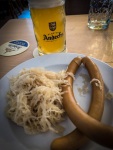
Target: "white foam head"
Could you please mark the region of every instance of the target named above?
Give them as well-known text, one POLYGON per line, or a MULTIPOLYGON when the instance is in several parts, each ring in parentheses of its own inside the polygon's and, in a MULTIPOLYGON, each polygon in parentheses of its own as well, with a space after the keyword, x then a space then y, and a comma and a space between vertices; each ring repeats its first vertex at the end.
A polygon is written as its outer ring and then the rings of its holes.
POLYGON ((65 0, 29 0, 29 6, 32 8, 49 8, 62 5, 65 3, 65 0))

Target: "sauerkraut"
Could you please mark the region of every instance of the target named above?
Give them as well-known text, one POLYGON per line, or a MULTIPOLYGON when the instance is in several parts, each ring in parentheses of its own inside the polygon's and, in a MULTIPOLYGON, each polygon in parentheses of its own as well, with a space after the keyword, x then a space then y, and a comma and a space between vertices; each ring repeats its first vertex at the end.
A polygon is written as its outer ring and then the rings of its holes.
POLYGON ((100 88, 101 90, 102 88, 101 82, 97 79, 94 78, 89 82, 92 83, 94 82, 96 86, 100 88))
POLYGON ((42 132, 47 132, 45 131, 51 130, 57 133, 61 132, 63 131, 63 127, 58 124, 60 121, 64 120, 65 116, 64 118, 65 113, 62 102, 63 97, 62 96, 63 92, 62 91, 62 87, 63 83, 64 85, 68 84, 66 79, 65 81, 66 76, 67 76, 65 71, 62 71, 57 73, 50 71, 48 71, 43 68, 32 68, 28 69, 23 69, 18 75, 11 78, 10 81, 10 90, 9 90, 7 95, 8 99, 8 103, 6 111, 8 117, 17 124, 23 127, 26 133, 29 134, 34 134, 42 132))
POLYGON ((113 92, 107 92, 105 96, 107 98, 105 99, 112 100, 113 98, 113 92))

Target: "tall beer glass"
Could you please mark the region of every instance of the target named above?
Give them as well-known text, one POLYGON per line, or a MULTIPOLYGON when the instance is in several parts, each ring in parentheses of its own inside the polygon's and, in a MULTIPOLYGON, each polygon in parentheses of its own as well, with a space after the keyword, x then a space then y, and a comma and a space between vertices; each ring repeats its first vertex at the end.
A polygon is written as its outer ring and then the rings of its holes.
POLYGON ((65 24, 65 9, 64 4, 65 6, 65 1, 63 0, 30 0, 29 3, 32 21, 33 22, 34 32, 36 37, 38 50, 39 55, 49 54, 54 53, 64 52, 66 49, 66 41, 65 24))

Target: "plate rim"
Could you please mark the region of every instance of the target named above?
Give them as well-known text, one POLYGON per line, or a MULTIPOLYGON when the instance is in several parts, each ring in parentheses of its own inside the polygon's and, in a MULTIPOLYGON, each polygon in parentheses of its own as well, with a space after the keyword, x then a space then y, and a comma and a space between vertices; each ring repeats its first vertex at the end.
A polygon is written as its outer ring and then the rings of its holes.
MULTIPOLYGON (((68 59, 72 59, 73 56, 73 58, 79 56, 84 57, 85 55, 73 53, 65 53, 63 54, 54 54, 47 55, 36 57, 37 58, 32 58, 23 62, 16 66, 8 72, 5 74, 7 75, 5 75, 1 78, 0 82, 0 84, 2 80, 3 82, 4 78, 8 77, 6 76, 12 72, 13 69, 13 71, 17 68, 18 68, 19 65, 20 67, 24 64, 29 63, 27 62, 34 60, 32 61, 37 60, 38 60, 39 57, 41 60, 45 59, 45 57, 49 57, 53 59, 53 55, 56 56, 57 55, 57 57, 61 57, 60 56, 62 57, 67 56, 72 57, 68 59)), ((92 57, 89 57, 94 60, 97 65, 99 64, 105 66, 111 70, 113 74, 113 68, 107 64, 99 60, 92 57)), ((23 146, 23 149, 22 150, 25 148, 23 146)), ((65 62, 64 63, 65 65, 65 62)))

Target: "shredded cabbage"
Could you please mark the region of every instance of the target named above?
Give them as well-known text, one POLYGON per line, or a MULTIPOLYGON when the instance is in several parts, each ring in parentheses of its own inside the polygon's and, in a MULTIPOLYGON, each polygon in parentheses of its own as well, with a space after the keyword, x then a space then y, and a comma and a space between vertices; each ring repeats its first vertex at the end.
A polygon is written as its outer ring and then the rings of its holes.
POLYGON ((65 71, 62 71, 57 73, 50 71, 48 71, 43 68, 31 68, 29 69, 23 69, 18 75, 11 78, 10 81, 10 90, 9 90, 7 95, 8 99, 7 111, 6 112, 8 117, 17 124, 23 127, 26 133, 29 134, 35 134, 41 132, 45 132, 49 130, 51 130, 57 133, 62 132, 63 132, 64 128, 57 124, 61 121, 64 120, 65 116, 64 118, 65 113, 62 102, 63 97, 62 96, 63 92, 62 91, 62 84, 66 85, 67 84, 67 80, 65 80, 66 76, 67 76, 65 71))
POLYGON ((94 82, 96 86, 100 88, 101 91, 102 87, 100 80, 94 78, 89 82, 92 83, 94 82))

